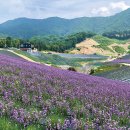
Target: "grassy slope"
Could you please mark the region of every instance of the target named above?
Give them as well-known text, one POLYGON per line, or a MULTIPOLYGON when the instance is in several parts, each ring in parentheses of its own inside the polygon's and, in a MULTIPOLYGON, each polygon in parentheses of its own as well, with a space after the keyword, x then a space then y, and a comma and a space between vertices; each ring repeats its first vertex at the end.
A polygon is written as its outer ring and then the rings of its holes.
MULTIPOLYGON (((97 35, 93 37, 93 41, 94 40, 100 44, 99 47, 103 48, 105 51, 105 48, 108 49, 108 46, 113 44, 116 43, 120 45, 126 44, 126 43, 130 41, 130 39, 126 40, 122 40, 112 39, 99 35, 97 35)), ((110 49, 110 48, 109 47, 109 49, 110 49)))
POLYGON ((122 40, 112 39, 99 35, 97 35, 92 38, 92 39, 99 43, 101 45, 95 47, 102 48, 103 50, 107 50, 111 52, 122 53, 120 54, 126 53, 126 50, 122 47, 119 46, 121 45, 125 45, 128 41, 129 43, 130 39, 126 40, 122 40), (111 49, 109 46, 113 44, 116 44, 115 43, 120 45, 115 47, 116 48, 111 49))
POLYGON ((113 44, 113 43, 124 44, 129 41, 127 40, 122 40, 112 39, 99 35, 97 35, 92 38, 97 42, 102 45, 102 44, 107 46, 113 44))
POLYGON ((118 53, 123 54, 127 52, 123 47, 118 46, 114 46, 113 49, 118 53))
POLYGON ((123 64, 124 65, 117 65, 117 68, 115 65, 107 66, 99 67, 96 71, 95 69, 95 73, 92 75, 103 77, 108 79, 119 80, 125 82, 130 82, 130 67, 123 64))
POLYGON ((105 73, 110 71, 119 69, 122 65, 116 64, 114 65, 102 65, 96 69, 94 71, 94 75, 102 73, 106 72, 105 73))
POLYGON ((65 65, 76 67, 81 67, 81 63, 91 61, 91 59, 87 59, 87 60, 85 59, 72 58, 74 59, 71 58, 71 59, 61 57, 57 55, 53 54, 48 54, 42 53, 41 56, 36 56, 38 57, 30 55, 29 53, 18 50, 14 50, 16 53, 21 54, 37 62, 49 64, 54 66, 65 65))

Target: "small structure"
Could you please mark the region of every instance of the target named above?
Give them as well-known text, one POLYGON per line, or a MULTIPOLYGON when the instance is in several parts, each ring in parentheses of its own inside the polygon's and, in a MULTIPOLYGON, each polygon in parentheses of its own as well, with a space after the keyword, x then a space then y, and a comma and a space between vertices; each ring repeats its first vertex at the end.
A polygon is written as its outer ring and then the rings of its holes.
POLYGON ((23 43, 21 44, 20 45, 20 50, 25 51, 32 49, 32 45, 29 43, 23 43))

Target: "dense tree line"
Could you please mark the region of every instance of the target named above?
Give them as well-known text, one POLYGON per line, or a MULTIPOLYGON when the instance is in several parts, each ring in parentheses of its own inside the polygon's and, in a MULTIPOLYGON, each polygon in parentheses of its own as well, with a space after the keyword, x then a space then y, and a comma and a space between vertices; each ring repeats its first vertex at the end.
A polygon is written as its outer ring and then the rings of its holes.
POLYGON ((83 32, 79 32, 81 33, 78 33, 66 36, 58 36, 54 35, 44 36, 40 36, 32 37, 31 39, 25 40, 9 37, 1 37, 0 40, 0 48, 5 48, 12 47, 19 48, 19 46, 21 43, 30 42, 33 46, 34 44, 34 47, 41 51, 42 50, 47 50, 59 52, 64 52, 64 51, 75 47, 76 44, 86 39, 87 38, 89 38, 95 35, 94 33, 88 32, 89 33, 83 32))
POLYGON ((0 40, 0 48, 5 48, 12 47, 19 48, 19 45, 25 41, 23 40, 9 37, 1 37, 0 40))
POLYGON ((64 51, 72 48, 75 47, 76 44, 86 39, 87 38, 89 38, 95 35, 95 34, 90 32, 86 33, 85 32, 81 32, 79 33, 78 33, 62 37, 57 36, 53 35, 49 36, 42 36, 34 37, 29 40, 31 44, 32 44, 37 48, 39 49, 37 50, 49 50, 59 52, 64 52, 64 51))
POLYGON ((130 38, 130 30, 128 31, 122 31, 118 32, 120 31, 107 32, 103 33, 103 36, 110 37, 108 38, 113 38, 121 40, 125 40, 130 38))

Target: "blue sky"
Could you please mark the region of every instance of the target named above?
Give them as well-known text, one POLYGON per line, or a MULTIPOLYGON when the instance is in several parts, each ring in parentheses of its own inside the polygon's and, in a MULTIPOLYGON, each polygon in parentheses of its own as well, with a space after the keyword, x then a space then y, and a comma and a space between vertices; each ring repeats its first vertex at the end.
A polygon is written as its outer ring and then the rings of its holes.
POLYGON ((26 17, 30 18, 39 19, 50 17, 58 16, 59 17, 71 19, 70 18, 82 17, 85 16, 89 17, 100 16, 109 16, 122 11, 125 10, 130 7, 130 0, 0 0, 0 23, 1 23, 10 19, 13 19, 21 17, 26 17))

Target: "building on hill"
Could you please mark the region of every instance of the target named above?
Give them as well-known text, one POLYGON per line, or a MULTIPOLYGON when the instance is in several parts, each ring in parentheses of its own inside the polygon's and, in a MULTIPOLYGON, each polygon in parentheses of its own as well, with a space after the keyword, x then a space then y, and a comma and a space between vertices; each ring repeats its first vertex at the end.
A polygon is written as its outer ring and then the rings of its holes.
POLYGON ((25 51, 29 51, 27 50, 33 49, 33 45, 32 45, 29 43, 24 43, 20 44, 20 50, 25 51))

